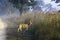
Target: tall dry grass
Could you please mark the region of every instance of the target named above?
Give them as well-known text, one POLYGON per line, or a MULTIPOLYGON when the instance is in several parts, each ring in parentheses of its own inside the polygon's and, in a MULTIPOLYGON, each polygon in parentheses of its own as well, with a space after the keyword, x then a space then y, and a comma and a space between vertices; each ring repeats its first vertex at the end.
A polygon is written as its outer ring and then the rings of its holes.
POLYGON ((60 40, 60 13, 58 12, 46 12, 48 13, 40 12, 34 12, 30 13, 23 13, 21 16, 17 17, 16 16, 9 18, 9 19, 7 23, 9 27, 18 27, 18 26, 20 23, 24 23, 25 21, 26 20, 31 19, 33 24, 32 25, 33 29, 31 29, 34 33, 35 40, 60 40))
POLYGON ((44 14, 43 12, 35 12, 33 13, 27 14, 23 14, 21 17, 24 21, 24 19, 29 19, 29 17, 32 21, 33 19, 33 25, 31 25, 35 28, 32 30, 36 31, 34 33, 34 35, 36 39, 37 40, 60 40, 60 13, 56 12, 48 12, 44 14), (23 17, 24 18, 22 18, 22 17, 23 17))

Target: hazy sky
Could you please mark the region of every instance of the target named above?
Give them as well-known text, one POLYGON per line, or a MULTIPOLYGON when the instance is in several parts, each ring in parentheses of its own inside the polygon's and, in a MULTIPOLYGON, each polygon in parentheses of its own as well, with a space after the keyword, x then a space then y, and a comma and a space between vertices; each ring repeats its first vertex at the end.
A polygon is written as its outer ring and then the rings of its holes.
MULTIPOLYGON (((14 8, 13 8, 11 4, 8 4, 10 3, 5 0, 0 0, 0 15, 1 15, 12 12, 13 13, 19 13, 18 9, 14 8)), ((60 5, 60 3, 56 3, 55 4, 56 0, 42 0, 45 4, 51 4, 53 8, 57 8, 55 9, 60 10, 60 6, 57 5, 60 5)), ((60 0, 57 0, 57 2, 60 2, 60 0)), ((39 1, 40 1, 40 0, 36 0, 39 1)))
MULTIPOLYGON (((57 9, 58 10, 60 10, 60 6, 57 5, 60 5, 60 3, 56 3, 56 0, 44 0, 45 4, 49 4, 49 2, 52 6, 53 7, 57 9)), ((57 2, 60 1, 60 0, 57 0, 57 2)))

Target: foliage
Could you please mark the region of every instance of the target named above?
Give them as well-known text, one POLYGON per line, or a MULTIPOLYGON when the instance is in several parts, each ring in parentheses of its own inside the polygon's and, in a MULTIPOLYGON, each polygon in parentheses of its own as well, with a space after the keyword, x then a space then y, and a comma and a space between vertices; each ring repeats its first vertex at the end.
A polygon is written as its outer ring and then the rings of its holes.
POLYGON ((27 7, 25 6, 30 6, 34 7, 35 4, 36 6, 36 1, 32 0, 30 0, 32 2, 29 2, 29 0, 8 0, 10 2, 14 5, 14 7, 18 8, 20 10, 20 14, 21 13, 26 10, 23 10, 27 7))

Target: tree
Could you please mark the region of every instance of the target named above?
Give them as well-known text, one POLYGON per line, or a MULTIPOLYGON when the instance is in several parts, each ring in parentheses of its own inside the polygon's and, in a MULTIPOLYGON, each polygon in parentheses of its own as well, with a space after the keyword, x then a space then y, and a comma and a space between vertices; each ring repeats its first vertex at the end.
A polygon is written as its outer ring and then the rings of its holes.
POLYGON ((30 6, 34 7, 35 6, 37 2, 33 0, 7 0, 10 2, 14 5, 14 7, 18 8, 20 12, 21 15, 23 11, 26 11, 24 10, 25 6, 30 6))

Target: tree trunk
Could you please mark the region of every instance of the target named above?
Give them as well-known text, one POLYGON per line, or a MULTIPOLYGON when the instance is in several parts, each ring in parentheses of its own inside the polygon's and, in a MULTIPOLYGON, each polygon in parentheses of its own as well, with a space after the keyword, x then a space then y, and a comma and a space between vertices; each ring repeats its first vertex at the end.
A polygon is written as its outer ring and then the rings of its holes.
POLYGON ((20 11, 20 15, 22 15, 23 11, 23 6, 22 4, 19 10, 20 11))
POLYGON ((23 11, 21 7, 20 9, 19 12, 20 10, 20 14, 21 16, 23 11))

